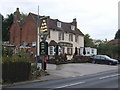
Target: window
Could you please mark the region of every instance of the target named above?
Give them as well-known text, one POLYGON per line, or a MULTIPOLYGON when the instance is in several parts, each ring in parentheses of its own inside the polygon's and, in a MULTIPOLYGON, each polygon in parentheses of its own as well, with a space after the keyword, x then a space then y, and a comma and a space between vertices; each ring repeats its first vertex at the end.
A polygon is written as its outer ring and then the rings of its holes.
POLYGON ((67 54, 72 55, 72 51, 73 53, 72 49, 73 48, 67 48, 67 54))
POLYGON ((100 56, 96 56, 95 59, 100 59, 100 56))
POLYGON ((36 42, 32 42, 32 45, 33 47, 36 46, 36 42))
POLYGON ((48 49, 48 55, 54 55, 54 46, 49 46, 48 49))
POLYGON ((62 33, 60 32, 58 32, 58 40, 61 40, 62 38, 62 33))
POLYGON ((61 22, 57 22, 57 27, 61 28, 61 22))
POLYGON ((58 40, 64 40, 64 32, 58 32, 58 40))
POLYGON ((87 53, 88 54, 90 54, 89 50, 87 53))
POLYGON ((73 34, 69 34, 69 41, 73 41, 73 34))
POLYGON ((75 30, 75 26, 71 25, 71 30, 75 30))
POLYGON ((77 35, 75 35, 75 42, 78 42, 79 40, 79 36, 77 35))
POLYGON ((92 49, 92 54, 94 54, 94 49, 92 49))
POLYGON ((104 60, 105 58, 106 57, 102 57, 101 55, 101 59, 104 60))

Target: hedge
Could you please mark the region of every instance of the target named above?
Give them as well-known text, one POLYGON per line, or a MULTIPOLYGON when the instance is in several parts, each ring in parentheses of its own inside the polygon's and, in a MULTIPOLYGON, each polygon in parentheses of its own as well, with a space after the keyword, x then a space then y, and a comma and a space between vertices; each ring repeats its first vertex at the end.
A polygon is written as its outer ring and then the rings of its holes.
POLYGON ((72 61, 72 63, 86 63, 90 62, 90 56, 73 56, 72 61))
POLYGON ((3 63, 2 66, 2 78, 3 82, 15 82, 27 80, 29 79, 31 70, 31 63, 27 62, 11 62, 9 63, 3 63))

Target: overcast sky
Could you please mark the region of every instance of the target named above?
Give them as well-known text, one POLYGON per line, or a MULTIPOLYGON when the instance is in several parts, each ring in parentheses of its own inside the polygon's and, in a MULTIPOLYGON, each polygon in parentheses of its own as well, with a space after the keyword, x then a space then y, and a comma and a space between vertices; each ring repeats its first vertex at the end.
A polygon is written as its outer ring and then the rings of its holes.
POLYGON ((1 0, 0 3, 0 13, 6 17, 6 15, 12 13, 18 8, 20 9, 20 12, 27 13, 27 14, 30 12, 37 14, 38 10, 38 4, 40 9, 39 11, 40 15, 44 15, 49 16, 53 19, 59 19, 60 21, 67 22, 72 22, 73 18, 76 18, 77 20, 77 25, 80 30, 85 34, 87 34, 87 33, 94 39, 99 39, 103 40, 106 39, 110 40, 114 38, 116 31, 117 33, 118 27, 118 1, 120 0, 18 0, 1 0))

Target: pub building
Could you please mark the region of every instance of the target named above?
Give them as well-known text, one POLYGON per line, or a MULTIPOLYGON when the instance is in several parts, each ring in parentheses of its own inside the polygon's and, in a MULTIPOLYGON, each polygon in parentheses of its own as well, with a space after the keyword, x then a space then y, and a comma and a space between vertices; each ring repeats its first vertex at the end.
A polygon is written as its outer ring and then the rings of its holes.
MULTIPOLYGON (((53 56, 55 54, 54 50, 57 44, 59 47, 61 51, 60 53, 65 54, 67 55, 67 59, 70 60, 73 56, 75 52, 75 48, 77 47, 78 55, 80 55, 80 47, 84 47, 84 35, 77 27, 77 21, 75 17, 71 22, 64 22, 57 19, 51 19, 50 17, 46 19, 46 23, 48 32, 49 32, 47 37, 46 40, 48 43, 48 52, 49 56, 53 56)), ((36 48, 35 50, 36 45, 37 25, 39 21, 40 26, 39 24, 40 28, 41 27, 42 21, 40 18, 46 16, 39 16, 39 20, 38 17, 38 15, 31 13, 28 14, 24 19, 20 17, 20 14, 19 9, 18 7, 14 13, 14 17, 13 22, 9 31, 10 31, 10 44, 14 45, 18 47, 23 46, 23 45, 31 47, 31 53, 32 51, 35 56, 36 52, 36 48)), ((40 40, 41 42, 41 39, 40 40)))

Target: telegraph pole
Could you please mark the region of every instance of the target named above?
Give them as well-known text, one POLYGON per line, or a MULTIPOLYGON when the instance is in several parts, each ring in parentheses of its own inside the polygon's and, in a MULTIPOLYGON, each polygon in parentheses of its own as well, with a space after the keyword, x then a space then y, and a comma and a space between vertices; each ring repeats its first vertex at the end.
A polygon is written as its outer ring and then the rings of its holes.
POLYGON ((37 65, 39 57, 39 44, 40 40, 39 35, 40 31, 39 33, 40 28, 39 30, 39 23, 40 25, 39 20, 39 5, 38 7, 38 11, 37 24, 37 26, 36 37, 37 35, 36 39, 37 37, 36 42, 36 77, 37 75, 37 65))
MULTIPOLYGON (((38 17, 37 21, 38 19, 37 26, 37 55, 39 58, 39 51, 40 49, 39 48, 40 36, 39 37, 40 33, 40 30, 39 25, 40 27, 39 15, 39 5, 38 7, 38 17)), ((38 59, 38 58, 37 57, 37 59, 38 59)))

